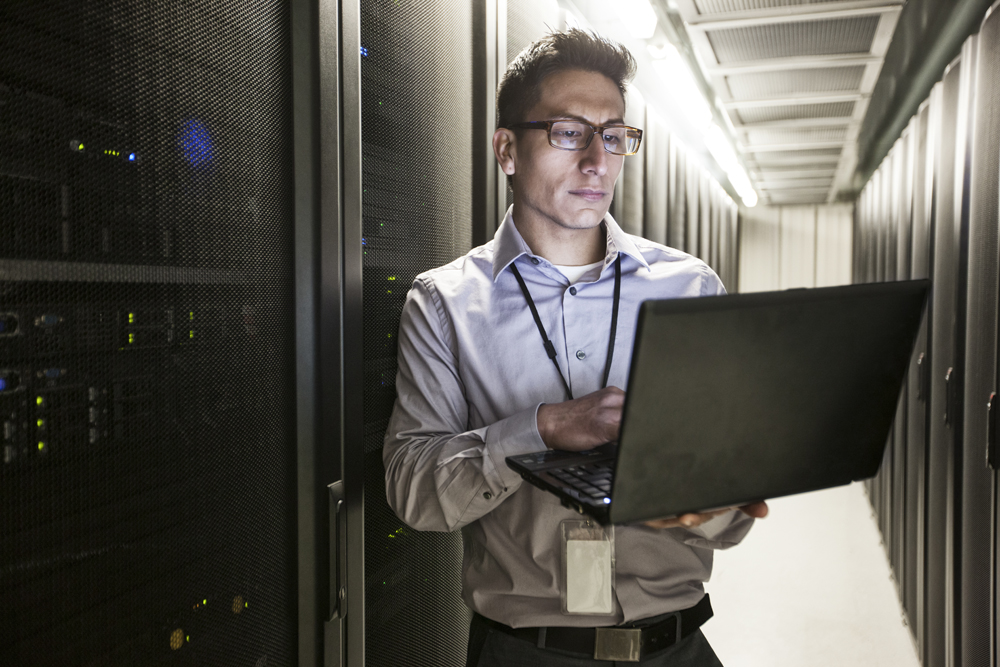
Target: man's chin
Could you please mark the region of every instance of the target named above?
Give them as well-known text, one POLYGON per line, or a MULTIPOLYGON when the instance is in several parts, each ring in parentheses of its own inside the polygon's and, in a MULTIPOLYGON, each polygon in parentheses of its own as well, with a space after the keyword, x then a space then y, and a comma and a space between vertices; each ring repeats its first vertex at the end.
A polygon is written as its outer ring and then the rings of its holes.
POLYGON ((602 208, 600 209, 588 209, 571 211, 558 217, 558 223, 562 226, 574 229, 590 229, 596 227, 603 221, 608 209, 602 208))

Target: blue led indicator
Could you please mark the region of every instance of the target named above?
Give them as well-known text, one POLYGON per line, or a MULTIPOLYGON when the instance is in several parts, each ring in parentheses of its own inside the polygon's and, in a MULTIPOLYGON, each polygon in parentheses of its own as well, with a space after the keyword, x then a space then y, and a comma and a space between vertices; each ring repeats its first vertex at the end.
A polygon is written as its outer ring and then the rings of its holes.
POLYGON ((368 48, 361 46, 360 48, 360 52, 363 57, 367 57, 369 54, 368 48))
POLYGON ((611 499, 606 497, 603 500, 604 504, 609 504, 611 503, 611 499))
POLYGON ((366 238, 362 238, 362 244, 363 246, 366 245, 366 238))
POLYGON ((0 391, 5 391, 7 388, 7 382, 6 378, 0 378, 0 391))
POLYGON ((136 157, 135 153, 130 153, 128 157, 128 160, 131 161, 135 161, 136 157))
POLYGON ((214 148, 212 138, 206 126, 198 119, 192 118, 185 121, 180 127, 177 138, 178 147, 186 161, 194 167, 207 167, 214 158, 214 148))

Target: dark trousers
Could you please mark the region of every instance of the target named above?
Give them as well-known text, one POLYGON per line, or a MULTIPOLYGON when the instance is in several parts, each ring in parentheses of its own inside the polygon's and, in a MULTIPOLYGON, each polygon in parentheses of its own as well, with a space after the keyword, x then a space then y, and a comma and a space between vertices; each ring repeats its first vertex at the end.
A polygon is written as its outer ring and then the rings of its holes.
POLYGON ((700 630, 673 646, 651 655, 639 663, 602 661, 549 649, 540 649, 534 644, 511 636, 492 628, 476 614, 471 622, 466 667, 626 667, 637 663, 647 667, 724 667, 700 630))

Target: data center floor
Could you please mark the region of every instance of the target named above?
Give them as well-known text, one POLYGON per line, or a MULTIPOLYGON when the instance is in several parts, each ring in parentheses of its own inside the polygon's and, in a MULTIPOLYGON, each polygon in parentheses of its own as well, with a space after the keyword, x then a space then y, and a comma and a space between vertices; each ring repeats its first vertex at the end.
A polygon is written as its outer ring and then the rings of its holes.
POLYGON ((705 588, 711 593, 715 616, 703 629, 725 667, 823 667, 832 666, 869 667, 920 667, 909 630, 904 624, 901 608, 871 509, 861 482, 847 486, 770 501, 770 517, 757 523, 742 544, 730 550, 716 553, 713 579, 705 588))

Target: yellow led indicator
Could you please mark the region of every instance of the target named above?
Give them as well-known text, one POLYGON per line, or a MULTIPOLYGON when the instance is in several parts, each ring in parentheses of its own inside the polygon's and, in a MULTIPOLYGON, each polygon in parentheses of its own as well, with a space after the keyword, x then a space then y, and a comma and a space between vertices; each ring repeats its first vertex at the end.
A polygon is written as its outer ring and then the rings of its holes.
POLYGON ((170 639, 170 647, 173 651, 182 648, 184 641, 185 636, 182 629, 179 628, 174 630, 171 634, 170 639))
POLYGON ((36 404, 40 406, 43 405, 44 401, 43 397, 39 396, 36 399, 36 404))
POLYGON ((189 338, 193 339, 194 337, 194 331, 192 330, 190 331, 189 332, 189 338))
POLYGON ((190 638, 189 636, 185 636, 187 637, 185 638, 187 642, 190 642, 190 638))
POLYGON ((40 428, 44 427, 44 420, 42 419, 38 419, 36 423, 37 423, 37 427, 40 428))
POLYGON ((134 313, 129 313, 128 316, 128 322, 130 323, 134 323, 134 313))
POLYGON ((44 451, 45 449, 45 443, 43 442, 39 442, 38 445, 38 450, 40 451, 44 451))
POLYGON ((395 281, 396 279, 396 277, 395 276, 391 276, 387 278, 389 279, 387 280, 391 281, 395 281))
POLYGON ((82 143, 80 143, 78 149, 79 151, 83 151, 84 149, 84 144, 82 143))
POLYGON ((134 342, 134 335, 133 333, 129 333, 128 336, 128 340, 129 344, 135 343, 134 342))
POLYGON ((203 604, 207 605, 207 599, 203 599, 203 604))

